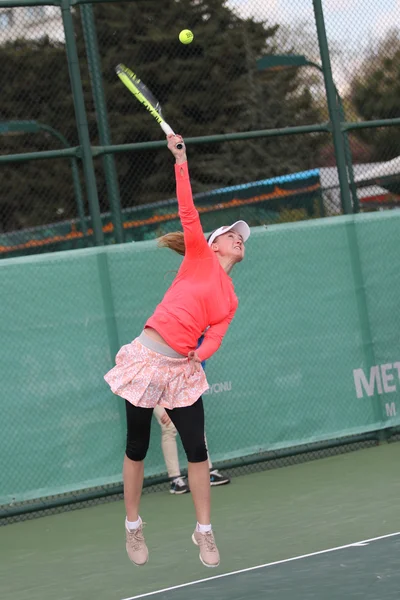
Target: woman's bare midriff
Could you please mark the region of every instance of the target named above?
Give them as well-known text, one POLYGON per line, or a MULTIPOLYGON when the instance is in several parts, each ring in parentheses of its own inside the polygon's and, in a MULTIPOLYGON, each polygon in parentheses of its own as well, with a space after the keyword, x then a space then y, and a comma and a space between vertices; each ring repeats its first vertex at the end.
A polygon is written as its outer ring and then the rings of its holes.
POLYGON ((147 336, 154 340, 167 346, 169 345, 166 342, 157 331, 150 327, 145 327, 144 331, 147 336))

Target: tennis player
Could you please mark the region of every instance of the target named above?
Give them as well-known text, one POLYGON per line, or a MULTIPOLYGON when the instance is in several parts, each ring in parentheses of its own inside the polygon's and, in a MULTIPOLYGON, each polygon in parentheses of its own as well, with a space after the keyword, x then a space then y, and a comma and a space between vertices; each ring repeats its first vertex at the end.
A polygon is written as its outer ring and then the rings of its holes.
POLYGON ((139 513, 144 473, 144 461, 149 445, 151 421, 155 405, 163 406, 180 435, 188 462, 188 475, 197 521, 192 540, 199 548, 201 562, 208 567, 218 567, 220 559, 211 524, 210 481, 204 426, 204 414, 201 396, 209 387, 201 363, 217 351, 237 309, 238 301, 229 275, 235 264, 243 260, 245 252, 244 244, 250 235, 249 226, 243 221, 219 228, 206 241, 201 225, 200 218, 193 201, 185 146, 181 136, 172 135, 167 137, 169 149, 175 158, 175 173, 178 204, 183 233, 168 234, 162 238, 162 245, 184 254, 184 259, 172 284, 137 338, 121 348, 116 357, 116 364, 104 377, 113 392, 126 400, 127 428, 127 441, 123 467, 126 541, 126 547, 129 558, 135 565, 145 565, 149 556, 143 533, 143 523, 139 513), (196 347, 202 332, 206 332, 201 347, 196 347))

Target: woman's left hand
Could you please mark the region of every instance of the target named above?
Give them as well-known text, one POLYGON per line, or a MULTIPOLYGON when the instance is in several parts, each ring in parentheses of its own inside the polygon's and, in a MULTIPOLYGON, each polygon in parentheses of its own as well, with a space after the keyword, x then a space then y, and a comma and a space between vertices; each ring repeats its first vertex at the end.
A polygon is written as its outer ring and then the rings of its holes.
POLYGON ((187 161, 186 150, 183 138, 179 135, 167 135, 167 144, 169 149, 175 158, 176 160, 176 164, 182 164, 187 161), (177 148, 178 143, 183 147, 177 148))
POLYGON ((201 365, 201 360, 198 356, 196 351, 191 351, 188 353, 188 357, 191 370, 191 376, 195 373, 200 371, 201 365))

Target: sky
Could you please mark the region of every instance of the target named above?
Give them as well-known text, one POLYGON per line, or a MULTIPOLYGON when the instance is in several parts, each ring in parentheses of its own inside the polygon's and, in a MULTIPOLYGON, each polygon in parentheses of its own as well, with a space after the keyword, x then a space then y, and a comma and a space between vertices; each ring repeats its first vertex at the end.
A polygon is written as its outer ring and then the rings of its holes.
MULTIPOLYGON (((338 39, 348 39, 349 35, 356 38, 368 36, 372 34, 382 34, 385 30, 394 25, 400 25, 400 0, 323 0, 323 7, 328 34, 338 39)), ((276 22, 290 22, 296 19, 313 19, 313 5, 312 0, 228 0, 230 5, 237 8, 244 15, 270 19, 276 22)))
MULTIPOLYGON (((334 78, 339 88, 345 89, 349 74, 357 69, 362 55, 362 50, 371 45, 372 41, 384 37, 386 32, 390 29, 396 27, 400 28, 400 0, 322 0, 327 34, 331 49, 336 48, 338 55, 332 57, 332 69, 334 78)), ((302 53, 312 52, 311 47, 314 45, 314 55, 319 48, 312 43, 316 40, 316 31, 312 0, 228 0, 228 4, 238 12, 241 16, 259 19, 265 19, 272 24, 292 25, 297 22, 307 23, 308 36, 297 33, 295 41, 302 53)), ((320 57, 313 55, 314 61, 320 57)))

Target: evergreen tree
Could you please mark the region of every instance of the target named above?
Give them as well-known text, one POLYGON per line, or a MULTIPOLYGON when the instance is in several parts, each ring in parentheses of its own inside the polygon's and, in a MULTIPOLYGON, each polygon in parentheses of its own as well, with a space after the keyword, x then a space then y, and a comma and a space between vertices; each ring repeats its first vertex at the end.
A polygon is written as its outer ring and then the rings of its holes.
MULTIPOLYGON (((72 145, 77 145, 76 128, 64 47, 44 39, 38 42, 21 40, 0 47, 0 86, 1 92, 0 121, 21 120, 35 120, 43 124, 49 125, 60 131, 72 145)), ((76 214, 72 184, 71 168, 68 160, 47 160, 30 162, 2 164, 0 170, 0 232, 50 223, 76 214)), ((9 154, 55 149, 62 147, 56 138, 44 133, 32 134, 22 134, 16 135, 0 135, 1 154, 9 154)))
MULTIPOLYGON (((365 60, 362 68, 352 82, 352 100, 361 119, 365 121, 396 118, 400 118, 400 106, 399 102, 400 88, 400 47, 399 30, 391 30, 380 43, 376 50, 371 50, 365 60)), ((398 128, 392 127, 367 129, 359 132, 360 138, 372 147, 372 161, 386 161, 400 155, 400 136, 398 128)))

